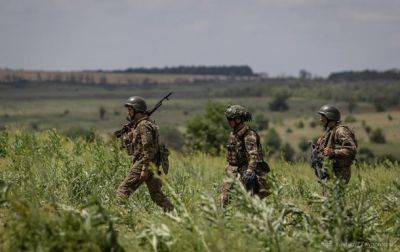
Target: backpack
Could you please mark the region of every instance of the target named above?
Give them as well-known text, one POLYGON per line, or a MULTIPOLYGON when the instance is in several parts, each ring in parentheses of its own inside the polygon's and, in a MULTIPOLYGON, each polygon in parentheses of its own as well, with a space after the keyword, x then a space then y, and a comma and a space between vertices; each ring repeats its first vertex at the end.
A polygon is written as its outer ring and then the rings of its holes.
POLYGON ((158 168, 161 167, 165 175, 167 175, 169 171, 169 156, 170 152, 166 145, 164 143, 160 143, 160 138, 158 132, 158 126, 152 123, 151 125, 153 137, 157 142, 157 150, 155 163, 158 168))
POLYGON ((356 139, 354 131, 352 127, 347 125, 341 125, 338 127, 343 127, 347 129, 350 133, 350 136, 354 142, 357 148, 358 146, 357 139, 356 139))
POLYGON ((159 144, 158 152, 156 162, 157 160, 157 166, 160 167, 160 165, 165 175, 167 175, 169 171, 169 155, 170 153, 168 149, 165 144, 159 144))
MULTIPOLYGON (((261 141, 260 142, 260 137, 253 129, 249 128, 240 138, 241 144, 242 144, 242 148, 246 149, 244 145, 245 145, 245 143, 244 139, 246 134, 250 131, 254 132, 256 134, 257 140, 257 146, 260 148, 262 148, 261 141)), ((257 170, 261 171, 262 172, 269 173, 270 171, 270 167, 268 163, 263 158, 261 162, 258 163, 257 170)))

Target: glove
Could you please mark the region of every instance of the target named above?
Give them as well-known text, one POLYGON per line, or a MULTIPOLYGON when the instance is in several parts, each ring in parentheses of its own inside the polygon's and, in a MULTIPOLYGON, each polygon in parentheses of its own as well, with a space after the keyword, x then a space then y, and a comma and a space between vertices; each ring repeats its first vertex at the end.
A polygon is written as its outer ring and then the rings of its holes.
POLYGON ((255 171, 247 170, 243 173, 242 178, 243 182, 247 190, 249 190, 253 189, 256 185, 256 175, 255 171))

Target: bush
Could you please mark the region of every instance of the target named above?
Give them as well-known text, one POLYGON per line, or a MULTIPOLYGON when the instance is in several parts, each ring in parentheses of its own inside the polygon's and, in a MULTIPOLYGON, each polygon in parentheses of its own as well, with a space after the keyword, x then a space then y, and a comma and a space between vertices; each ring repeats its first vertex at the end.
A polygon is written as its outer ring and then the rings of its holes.
POLYGON ((390 122, 391 120, 392 122, 393 118, 389 113, 387 117, 390 122))
POLYGON ((287 128, 286 131, 286 133, 290 134, 294 131, 290 128, 287 128))
POLYGON ((93 142, 95 140, 96 136, 95 132, 92 130, 87 129, 80 127, 72 127, 63 132, 63 133, 65 136, 71 139, 77 139, 79 138, 89 142, 93 142))
POLYGON ((225 117, 224 113, 226 109, 226 105, 218 103, 210 102, 206 106, 204 113, 197 115, 193 117, 187 122, 186 141, 186 145, 189 150, 200 151, 215 155, 219 154, 222 148, 222 146, 227 140, 229 135, 230 129, 225 117))
POLYGON ((368 135, 371 133, 372 129, 370 126, 366 125, 363 126, 363 127, 365 131, 368 135))
POLYGON ((317 122, 315 120, 311 120, 313 121, 310 121, 309 125, 311 128, 315 128, 317 126, 317 122))
POLYGON ((266 149, 268 153, 273 154, 277 152, 280 149, 281 145, 281 139, 279 135, 275 129, 273 128, 271 128, 267 133, 265 136, 264 140, 265 144, 265 151, 266 149))
POLYGON ((281 112, 289 110, 289 106, 287 103, 287 99, 291 96, 289 92, 284 91, 280 91, 282 92, 279 92, 275 95, 273 100, 269 105, 269 109, 272 111, 276 111, 281 112))
POLYGON ((103 120, 105 119, 106 111, 106 110, 102 105, 99 109, 99 117, 102 121, 103 120))
POLYGON ((377 112, 381 112, 386 111, 389 106, 389 103, 388 105, 385 98, 376 98, 373 102, 375 108, 377 112))
POLYGON ((20 201, 9 201, 10 209, 10 213, 14 218, 10 218, 3 224, 9 226, 2 235, 7 240, 6 247, 10 251, 34 250, 39 249, 45 251, 123 251, 117 240, 117 233, 113 226, 113 224, 103 207, 97 203, 80 210, 61 205, 49 204, 42 207, 38 207, 31 203, 20 201))
POLYGON ((171 169, 163 188, 175 206, 175 211, 166 215, 162 209, 152 202, 144 185, 119 206, 115 196, 115 190, 128 171, 131 163, 130 157, 119 146, 118 141, 111 141, 105 144, 97 142, 69 141, 52 130, 35 134, 29 130, 25 132, 12 132, 7 136, 0 135, 5 139, 7 152, 0 162, 0 251, 118 251, 120 243, 126 251, 324 251, 368 250, 375 244, 387 244, 377 251, 395 251, 400 229, 399 215, 400 201, 399 165, 385 162, 381 165, 363 165, 363 169, 358 169, 347 187, 333 181, 327 184, 325 193, 330 197, 323 197, 322 188, 309 164, 275 161, 268 179, 270 194, 266 199, 251 196, 235 178, 230 207, 223 211, 218 204, 218 187, 225 177, 224 168, 227 160, 222 156, 214 157, 201 153, 190 155, 172 152, 170 157, 171 169), (98 199, 97 205, 92 199, 98 199))
POLYGON ((282 148, 281 150, 283 159, 286 161, 294 161, 295 151, 292 146, 288 143, 286 143, 282 148))
POLYGON ((300 121, 296 123, 296 127, 299 129, 300 129, 304 128, 304 124, 303 121, 300 121))
POLYGON ((168 147, 177 150, 182 150, 182 149, 184 145, 184 139, 183 135, 177 128, 170 126, 166 126, 164 127, 160 127, 160 137, 161 141, 165 143, 168 147))
POLYGON ((310 147, 310 145, 308 141, 304 138, 302 138, 299 143, 298 145, 299 149, 303 152, 306 152, 310 147))
POLYGON ((344 122, 349 123, 353 123, 357 121, 355 117, 352 115, 350 114, 346 116, 344 122))
POLYGON ((357 102, 353 99, 350 99, 348 103, 348 109, 350 113, 354 112, 354 111, 358 106, 357 102))
POLYGON ((360 148, 357 155, 357 159, 360 161, 365 162, 369 162, 375 159, 375 153, 374 155, 373 151, 366 147, 361 147, 363 148, 360 148))
POLYGON ((395 157, 394 155, 390 154, 383 154, 385 155, 381 155, 377 157, 377 162, 381 163, 386 162, 388 161, 393 163, 396 162, 400 162, 400 160, 395 157))
POLYGON ((30 128, 34 131, 39 131, 40 130, 39 127, 38 123, 34 122, 31 122, 30 124, 30 128))
POLYGON ((382 130, 380 128, 376 128, 378 129, 373 130, 370 135, 369 137, 371 142, 381 144, 386 143, 386 139, 384 134, 382 130))
POLYGON ((7 152, 8 140, 8 133, 5 129, 4 131, 0 131, 0 158, 5 157, 7 152))
POLYGON ((260 130, 265 130, 269 128, 269 119, 262 114, 261 113, 257 113, 253 118, 253 119, 250 125, 251 125, 251 127, 257 130, 262 131, 260 130))

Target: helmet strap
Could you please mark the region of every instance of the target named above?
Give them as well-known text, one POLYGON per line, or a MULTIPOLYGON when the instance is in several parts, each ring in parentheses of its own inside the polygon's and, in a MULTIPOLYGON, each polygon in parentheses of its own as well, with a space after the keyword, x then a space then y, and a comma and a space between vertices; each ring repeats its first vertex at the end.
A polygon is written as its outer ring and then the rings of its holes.
POLYGON ((328 128, 330 129, 334 127, 337 123, 337 121, 332 120, 328 119, 326 125, 324 126, 326 131, 328 128))

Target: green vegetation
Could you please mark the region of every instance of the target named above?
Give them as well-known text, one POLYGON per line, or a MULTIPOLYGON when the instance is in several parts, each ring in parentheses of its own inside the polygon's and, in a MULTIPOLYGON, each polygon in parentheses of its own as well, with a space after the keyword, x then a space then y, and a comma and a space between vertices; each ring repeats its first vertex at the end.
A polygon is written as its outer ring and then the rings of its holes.
POLYGON ((291 95, 289 92, 285 91, 280 91, 275 94, 274 98, 270 104, 269 105, 269 109, 272 111, 277 111, 281 112, 289 110, 289 105, 287 104, 287 100, 289 99, 291 95))
POLYGON ((344 120, 345 123, 353 123, 357 121, 357 119, 352 115, 350 114, 346 116, 344 120))
POLYGON ((227 106, 223 104, 209 102, 206 106, 204 113, 195 116, 188 121, 186 128, 187 145, 190 150, 195 151, 200 151, 216 155, 222 151, 224 143, 227 141, 230 130, 229 126, 226 121, 225 114, 224 114, 227 106))
POLYGON ((271 128, 267 133, 264 138, 265 150, 270 154, 275 154, 280 149, 282 142, 282 141, 279 135, 275 129, 273 128, 271 128))
POLYGON ((373 130, 370 135, 370 140, 371 142, 381 144, 386 143, 386 139, 384 134, 382 130, 380 128, 376 128, 378 129, 373 130))
POLYGON ((234 189, 235 196, 230 206, 223 212, 218 206, 219 187, 224 177, 225 159, 200 153, 188 156, 173 152, 171 156, 171 171, 167 177, 163 177, 166 183, 165 191, 173 200, 177 211, 167 215, 151 201, 147 191, 142 187, 123 205, 118 205, 115 196, 115 190, 129 169, 130 159, 117 142, 87 141, 81 139, 71 140, 51 130, 41 133, 1 131, 0 139, 0 251, 32 250, 55 251, 117 251, 121 249, 128 251, 333 251, 360 250, 393 251, 399 250, 400 226, 400 168, 397 163, 363 164, 353 168, 350 184, 346 188, 334 183, 328 185, 328 197, 322 197, 320 186, 308 164, 271 161, 272 172, 269 177, 272 194, 264 201, 248 196, 237 183, 234 189))

